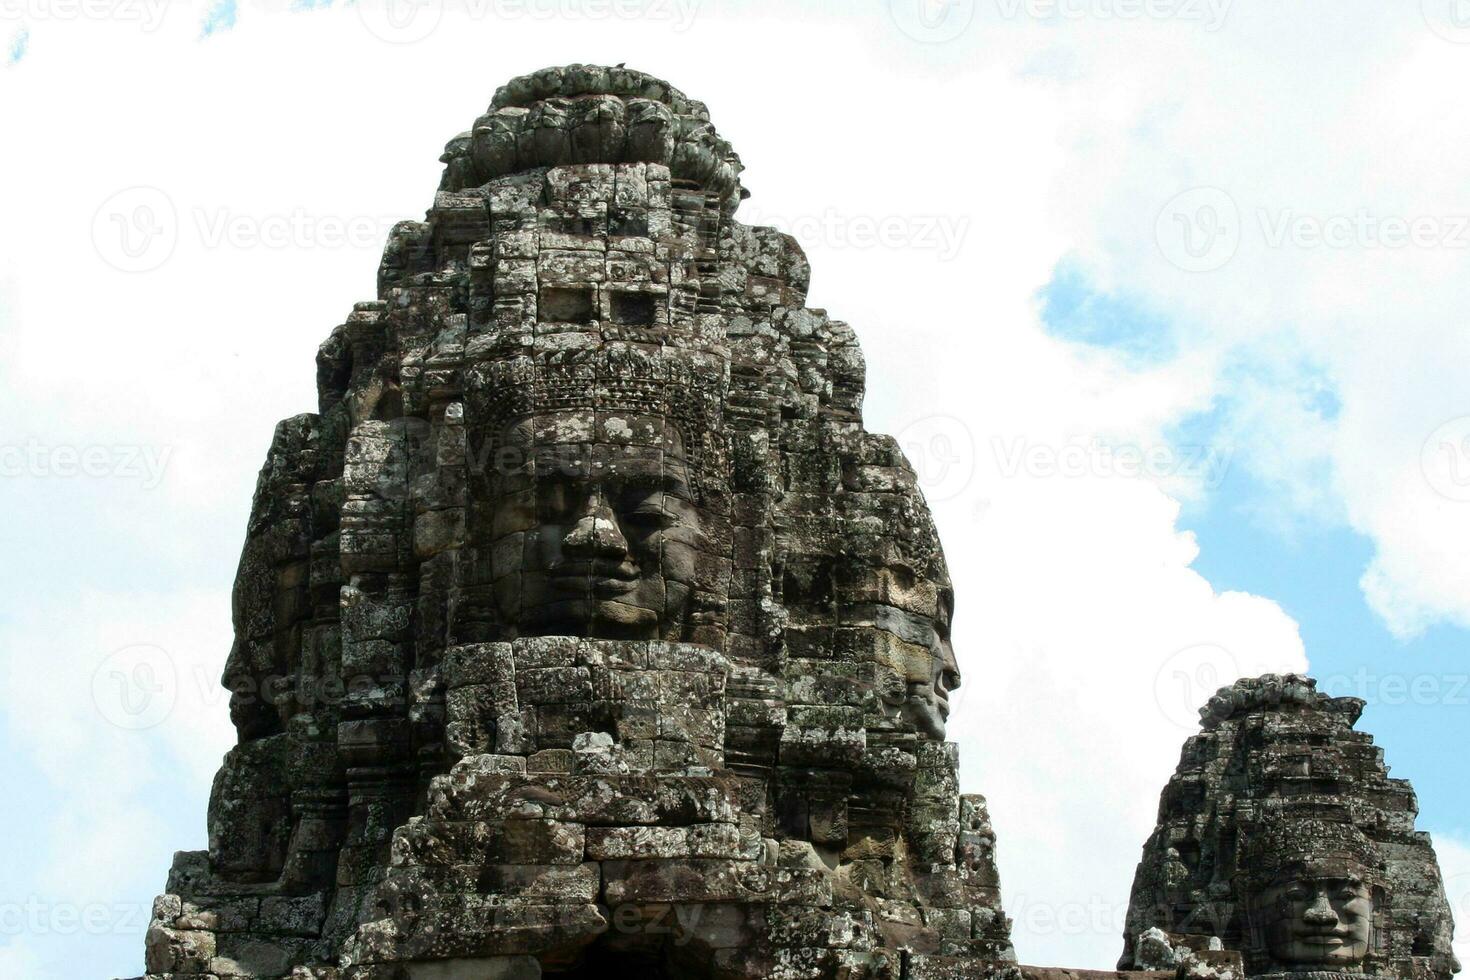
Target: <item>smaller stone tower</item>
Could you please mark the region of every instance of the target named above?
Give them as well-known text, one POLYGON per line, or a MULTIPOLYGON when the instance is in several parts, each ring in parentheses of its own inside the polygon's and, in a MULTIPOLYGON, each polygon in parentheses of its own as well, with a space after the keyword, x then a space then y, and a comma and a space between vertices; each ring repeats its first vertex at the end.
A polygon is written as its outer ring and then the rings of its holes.
POLYGON ((1353 730, 1365 704, 1361 699, 1320 694, 1311 678, 1290 674, 1240 680, 1220 690, 1201 711, 1201 732, 1186 741, 1178 768, 1161 795, 1157 827, 1145 845, 1132 890, 1120 970, 1159 965, 1159 947, 1171 947, 1179 961, 1233 962, 1248 975, 1356 974, 1419 980, 1447 980, 1460 968, 1451 950, 1453 924, 1429 834, 1414 829, 1417 801, 1407 780, 1393 779, 1370 735, 1353 730))

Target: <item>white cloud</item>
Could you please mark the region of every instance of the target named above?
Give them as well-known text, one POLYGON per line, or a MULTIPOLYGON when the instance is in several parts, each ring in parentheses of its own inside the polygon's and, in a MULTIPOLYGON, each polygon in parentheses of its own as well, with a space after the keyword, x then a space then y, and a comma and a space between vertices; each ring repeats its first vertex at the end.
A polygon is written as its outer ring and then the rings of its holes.
POLYGON ((14 942, 0 947, 0 975, 16 977, 28 977, 41 975, 42 967, 40 959, 26 947, 14 942))
MULTIPOLYGON (((1468 290, 1455 249, 1271 248, 1265 239, 1284 217, 1470 215, 1459 174, 1470 132, 1457 102, 1470 62, 1409 11, 1389 12, 1369 3, 1235 3, 1217 32, 1192 23, 1003 20, 989 5, 969 32, 947 45, 918 44, 888 19, 752 3, 764 15, 702 4, 693 19, 472 18, 455 8, 418 44, 385 44, 370 6, 283 14, 264 1, 239 5, 237 25, 198 43, 204 8, 169 4, 155 30, 124 20, 31 23, 31 55, 1 78, 18 96, 0 100, 0 126, 23 152, 7 158, 7 223, 0 231, 6 433, 1 441, 168 448, 168 472, 156 492, 89 487, 115 513, 73 529, 47 481, 22 482, 16 502, 54 520, 53 553, 17 595, 29 614, 3 627, 9 666, 49 665, 6 710, 11 738, 58 781, 51 798, 72 808, 88 779, 131 800, 141 837, 168 803, 159 786, 187 782, 197 802, 228 735, 222 694, 137 739, 120 739, 85 716, 95 658, 133 643, 157 643, 212 681, 229 643, 225 589, 238 552, 253 479, 276 419, 313 408, 313 350, 356 300, 371 298, 381 235, 392 219, 421 216, 438 176, 438 149, 483 110, 494 87, 516 73, 575 60, 624 61, 668 78, 706 102, 747 163, 747 221, 767 215, 801 231, 813 263, 812 302, 853 323, 869 355, 869 427, 899 434, 926 474, 960 598, 955 637, 966 675, 953 728, 962 743, 966 787, 989 795, 1000 836, 1001 869, 1023 960, 1080 967, 1111 967, 1132 870, 1195 702, 1230 673, 1305 667, 1297 626, 1269 599, 1216 591, 1191 568, 1196 542, 1178 530, 1178 501, 1208 492, 1207 476, 1168 456, 1148 479, 1097 447, 1173 450, 1165 434, 1183 418, 1221 405, 1225 464, 1250 466, 1294 518, 1349 521, 1379 546, 1364 589, 1388 622, 1405 635, 1439 619, 1470 623, 1465 564, 1470 507, 1437 495, 1421 473, 1421 447, 1441 422, 1469 413, 1458 377, 1470 340, 1456 320, 1468 290), (1034 296, 1066 258, 1103 288, 1169 314, 1179 356, 1146 366, 1045 335, 1034 296), (1235 257, 1215 272, 1188 274, 1170 265, 1154 236, 1161 207, 1195 185, 1225 189, 1244 222, 1235 257), (80 600, 66 585, 95 561, 134 552, 123 579, 80 600), (861 244, 862 224, 897 230, 899 248, 861 244), (118 192, 134 193, 120 226, 100 206, 118 192), (1336 415, 1319 411, 1314 392, 1328 383, 1342 404, 1336 415)), ((97 855, 133 853, 126 842, 104 839, 44 873, 77 892, 134 893, 97 855)), ((166 856, 141 872, 161 884, 166 856)))
POLYGON ((15 865, 0 893, 0 929, 13 938, 10 956, 36 958, 32 968, 0 971, 5 976, 134 975, 141 965, 142 939, 153 895, 161 890, 173 851, 205 846, 204 812, 213 771, 233 741, 225 693, 217 684, 220 661, 230 642, 228 594, 192 591, 184 583, 173 583, 177 591, 144 590, 29 592, 0 619, 0 673, 8 679, 0 744, 26 761, 8 758, 4 766, 11 793, 26 801, 6 816, 15 865))
POLYGON ((1264 477, 1284 515, 1344 520, 1375 543, 1378 553, 1363 579, 1366 596, 1393 631, 1408 637, 1437 622, 1470 623, 1470 599, 1461 585, 1470 575, 1470 556, 1443 544, 1470 533, 1470 504, 1445 499, 1466 486, 1470 443, 1450 442, 1424 466, 1420 450, 1440 426, 1470 413, 1456 370, 1470 351, 1462 320, 1469 292, 1460 270, 1470 249, 1470 195, 1452 175, 1470 147, 1470 126, 1455 108, 1455 93, 1470 70, 1462 49, 1432 32, 1413 5, 1372 10, 1365 5, 1308 3, 1267 14, 1260 4, 1237 4, 1219 35, 1177 32, 1168 45, 1150 46, 1138 35, 1088 45, 1075 36, 1057 40, 1077 58, 1066 89, 1077 103, 1062 210, 1085 266, 1103 285, 1126 292, 1179 317, 1183 349, 1221 352, 1236 375, 1205 380, 1240 406, 1226 433, 1240 439, 1242 458, 1264 477), (1238 216, 1235 257, 1209 272, 1184 272, 1167 262, 1181 242, 1155 242, 1157 214, 1176 193, 1201 185, 1225 190, 1238 216), (1342 404, 1335 419, 1290 402, 1297 384, 1327 383, 1342 404), (1261 391, 1261 377, 1270 375, 1273 392, 1261 391))

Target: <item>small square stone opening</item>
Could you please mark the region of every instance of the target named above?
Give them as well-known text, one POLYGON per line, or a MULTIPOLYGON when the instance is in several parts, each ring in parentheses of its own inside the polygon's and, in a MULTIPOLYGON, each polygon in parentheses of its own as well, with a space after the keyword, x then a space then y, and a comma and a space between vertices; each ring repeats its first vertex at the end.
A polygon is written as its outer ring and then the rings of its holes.
POLYGON ((544 287, 540 290, 538 305, 538 318, 540 322, 590 323, 595 317, 595 301, 593 287, 586 287, 544 287))
POLYGON ((655 323, 656 297, 652 293, 632 292, 612 292, 609 297, 609 314, 611 322, 618 325, 639 326, 651 326, 655 323))

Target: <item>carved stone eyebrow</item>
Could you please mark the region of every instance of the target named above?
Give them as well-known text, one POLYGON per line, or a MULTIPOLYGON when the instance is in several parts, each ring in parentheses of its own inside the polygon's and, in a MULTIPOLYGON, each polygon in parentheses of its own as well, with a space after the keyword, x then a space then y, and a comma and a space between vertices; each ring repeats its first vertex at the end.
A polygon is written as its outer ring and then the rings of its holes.
POLYGON ((688 480, 680 471, 685 467, 682 459, 677 467, 662 465, 656 470, 649 469, 635 470, 616 475, 621 481, 624 489, 639 492, 661 492, 686 500, 692 500, 692 491, 688 480))

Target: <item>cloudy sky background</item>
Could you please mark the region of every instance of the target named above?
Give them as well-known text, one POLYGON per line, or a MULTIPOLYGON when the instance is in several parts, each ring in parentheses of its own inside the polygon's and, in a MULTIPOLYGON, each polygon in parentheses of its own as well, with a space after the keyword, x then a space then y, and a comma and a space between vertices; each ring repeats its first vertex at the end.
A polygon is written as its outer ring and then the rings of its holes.
POLYGON ((1363 723, 1416 787, 1461 919, 1470 918, 1470 797, 1460 750, 1470 736, 1470 385, 1470 180, 1470 5, 1451 0, 870 0, 829 4, 719 0, 211 0, 0 0, 0 128, 7 145, 0 217, 0 588, 0 841, 0 978, 128 977, 141 971, 142 934, 173 850, 202 848, 208 783, 232 736, 217 679, 230 642, 228 597, 255 477, 276 420, 315 407, 313 351, 356 300, 370 298, 383 234, 430 205, 442 143, 474 121, 500 82, 551 63, 627 61, 703 99, 748 166, 742 219, 795 232, 814 264, 810 303, 854 324, 868 354, 868 427, 898 435, 920 472, 945 540, 959 597, 955 639, 965 677, 950 730, 962 747, 964 789, 989 796, 1017 950, 1024 962, 1108 969, 1116 959, 1132 870, 1197 705, 1237 675, 1309 667, 1328 690, 1369 700, 1363 723))

